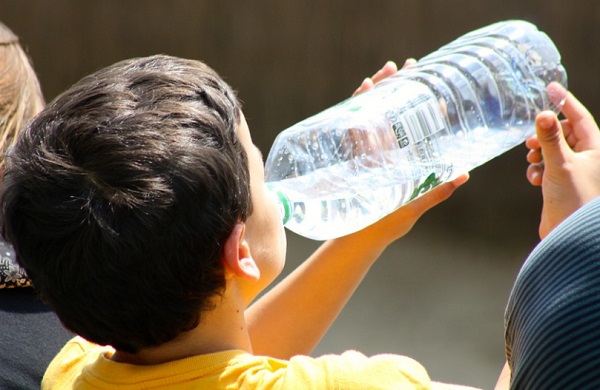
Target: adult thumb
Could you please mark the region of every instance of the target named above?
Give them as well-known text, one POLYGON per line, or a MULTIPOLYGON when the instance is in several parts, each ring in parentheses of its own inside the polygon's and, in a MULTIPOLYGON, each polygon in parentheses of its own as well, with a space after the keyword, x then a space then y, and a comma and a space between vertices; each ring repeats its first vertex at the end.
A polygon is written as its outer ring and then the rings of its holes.
POLYGON ((546 164, 549 162, 561 162, 565 160, 570 148, 565 139, 561 124, 556 114, 551 111, 544 111, 537 115, 535 122, 537 138, 541 148, 543 157, 546 164))

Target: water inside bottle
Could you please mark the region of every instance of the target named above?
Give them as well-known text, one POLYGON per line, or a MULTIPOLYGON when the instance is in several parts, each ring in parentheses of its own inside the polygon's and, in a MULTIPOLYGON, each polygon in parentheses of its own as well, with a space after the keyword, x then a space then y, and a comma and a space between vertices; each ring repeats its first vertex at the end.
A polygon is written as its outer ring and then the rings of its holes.
POLYGON ((460 133, 442 136, 453 139, 441 139, 437 144, 440 149, 434 154, 445 158, 430 161, 409 163, 405 160, 385 167, 371 169, 360 177, 356 177, 356 169, 348 162, 319 169, 309 174, 269 183, 271 190, 283 196, 291 216, 285 225, 288 229, 308 238, 320 240, 346 235, 362 229, 441 183, 468 171, 523 142, 532 132, 517 128, 505 129, 476 128, 466 134, 460 133))
POLYGON ((368 225, 374 218, 379 219, 388 213, 392 209, 406 201, 406 197, 414 190, 415 183, 407 178, 400 182, 390 185, 389 178, 389 172, 385 172, 383 168, 374 169, 362 177, 360 186, 351 178, 352 172, 339 165, 329 167, 317 170, 309 174, 269 184, 273 191, 279 191, 287 197, 291 213, 291 217, 285 226, 289 229, 306 237, 316 239, 348 234, 368 225), (334 180, 342 176, 347 180, 334 180))

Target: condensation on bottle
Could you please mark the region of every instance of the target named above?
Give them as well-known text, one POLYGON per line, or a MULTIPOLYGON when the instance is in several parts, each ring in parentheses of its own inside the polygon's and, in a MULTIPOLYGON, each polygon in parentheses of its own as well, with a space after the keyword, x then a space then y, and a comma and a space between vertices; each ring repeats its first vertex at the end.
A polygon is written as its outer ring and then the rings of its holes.
POLYGON ((535 132, 534 117, 542 110, 560 111, 560 104, 551 101, 546 88, 553 81, 566 87, 567 75, 560 61, 560 54, 549 37, 529 22, 509 19, 466 34, 376 85, 373 89, 344 101, 296 124, 280 133, 275 140, 265 165, 265 182, 278 198, 286 228, 307 238, 322 240, 343 236, 362 229, 442 183, 471 170, 521 143, 535 132))

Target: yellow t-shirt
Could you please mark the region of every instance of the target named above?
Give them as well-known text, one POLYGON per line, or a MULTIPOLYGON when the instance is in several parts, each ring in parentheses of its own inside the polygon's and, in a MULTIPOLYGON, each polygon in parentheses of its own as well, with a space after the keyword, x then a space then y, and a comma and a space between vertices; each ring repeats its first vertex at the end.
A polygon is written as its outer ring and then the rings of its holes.
POLYGON ((114 350, 90 343, 79 337, 75 337, 65 346, 48 367, 42 383, 42 389, 209 389, 367 389, 429 389, 438 387, 431 383, 426 370, 418 363, 410 358, 396 355, 377 355, 370 358, 353 350, 339 355, 327 355, 317 358, 297 355, 288 361, 253 355, 239 350, 233 350, 197 356, 157 365, 145 366, 118 363, 109 359, 114 350))

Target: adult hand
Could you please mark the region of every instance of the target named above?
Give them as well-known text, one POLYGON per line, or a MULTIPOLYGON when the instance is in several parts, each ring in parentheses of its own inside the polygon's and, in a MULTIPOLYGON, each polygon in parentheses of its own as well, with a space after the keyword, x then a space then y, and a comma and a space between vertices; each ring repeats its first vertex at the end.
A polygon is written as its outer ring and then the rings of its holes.
POLYGON ((526 159, 530 164, 527 170, 527 177, 531 184, 542 187, 543 205, 539 230, 540 239, 544 237, 561 222, 580 207, 600 195, 600 132, 597 124, 588 110, 574 96, 558 83, 551 83, 548 88, 548 93, 557 105, 564 99, 562 112, 565 117, 561 122, 552 111, 544 111, 536 117, 536 134, 526 141, 526 145, 530 150, 526 159))

